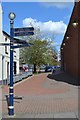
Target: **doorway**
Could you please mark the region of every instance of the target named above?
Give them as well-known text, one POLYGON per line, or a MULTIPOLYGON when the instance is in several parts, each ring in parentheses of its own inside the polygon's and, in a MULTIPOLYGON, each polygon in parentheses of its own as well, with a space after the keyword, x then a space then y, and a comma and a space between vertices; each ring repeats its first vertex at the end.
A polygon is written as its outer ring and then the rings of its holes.
POLYGON ((9 82, 9 62, 7 62, 7 82, 9 82))
POLYGON ((16 73, 16 62, 14 62, 14 67, 13 65, 14 73, 15 75, 16 73))

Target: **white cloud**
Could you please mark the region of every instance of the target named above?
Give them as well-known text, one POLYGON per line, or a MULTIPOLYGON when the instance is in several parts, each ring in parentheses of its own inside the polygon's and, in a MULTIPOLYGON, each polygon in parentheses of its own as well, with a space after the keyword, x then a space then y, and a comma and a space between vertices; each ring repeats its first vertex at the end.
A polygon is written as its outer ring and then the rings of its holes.
POLYGON ((45 37, 50 37, 60 35, 64 35, 65 31, 66 31, 67 25, 62 21, 55 22, 51 20, 46 22, 37 21, 36 19, 28 18, 27 18, 23 20, 23 26, 26 27, 31 26, 32 23, 32 26, 36 29, 38 29, 39 27, 40 31, 44 37, 47 36, 45 37))
POLYGON ((60 1, 48 2, 40 3, 42 4, 46 7, 51 7, 64 8, 70 8, 68 7, 72 6, 73 2, 72 2, 73 1, 75 0, 72 0, 71 2, 66 1, 62 1, 58 2, 60 1))

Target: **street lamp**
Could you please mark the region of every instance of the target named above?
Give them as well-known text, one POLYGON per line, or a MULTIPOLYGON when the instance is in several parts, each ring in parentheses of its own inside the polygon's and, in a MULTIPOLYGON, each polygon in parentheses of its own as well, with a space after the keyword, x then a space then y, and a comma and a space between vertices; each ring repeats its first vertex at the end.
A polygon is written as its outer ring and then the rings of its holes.
POLYGON ((69 39, 69 36, 65 37, 68 39, 69 39))
POLYGON ((10 20, 14 20, 16 16, 15 13, 11 12, 9 14, 9 18, 10 20))
POLYGON ((63 50, 63 48, 60 49, 63 50))
POLYGON ((74 21, 72 24, 74 28, 77 27, 78 23, 79 22, 74 21))
POLYGON ((63 46, 65 46, 65 43, 63 43, 63 46))
POLYGON ((12 47, 13 45, 14 31, 13 26, 15 17, 16 17, 15 13, 11 12, 9 15, 10 23, 10 82, 9 95, 9 115, 14 115, 14 95, 13 82, 13 51, 12 47))

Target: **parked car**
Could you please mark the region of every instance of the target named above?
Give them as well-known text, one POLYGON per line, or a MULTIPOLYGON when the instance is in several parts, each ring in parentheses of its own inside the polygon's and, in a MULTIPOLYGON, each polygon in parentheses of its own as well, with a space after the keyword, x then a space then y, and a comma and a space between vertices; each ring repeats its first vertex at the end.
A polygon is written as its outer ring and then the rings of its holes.
POLYGON ((39 69, 39 74, 41 72, 45 72, 45 66, 41 66, 39 69))
POLYGON ((52 73, 53 73, 61 69, 61 67, 59 66, 53 66, 52 73))
POLYGON ((29 69, 27 64, 22 64, 24 65, 20 65, 19 68, 21 72, 28 72, 29 69))
POLYGON ((56 72, 57 66, 53 66, 52 69, 52 73, 56 72))
POLYGON ((46 66, 45 68, 45 72, 51 72, 53 68, 51 67, 53 66, 46 66))

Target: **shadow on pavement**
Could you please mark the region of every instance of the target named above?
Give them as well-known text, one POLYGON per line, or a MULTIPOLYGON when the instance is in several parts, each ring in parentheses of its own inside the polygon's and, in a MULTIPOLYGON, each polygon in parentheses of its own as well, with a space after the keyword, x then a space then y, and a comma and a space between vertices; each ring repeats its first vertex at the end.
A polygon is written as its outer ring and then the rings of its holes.
POLYGON ((72 76, 66 73, 55 73, 57 74, 54 73, 52 74, 48 74, 47 78, 48 77, 50 79, 57 81, 65 82, 66 83, 77 86, 80 86, 79 80, 78 80, 72 76))
MULTIPOLYGON (((5 95, 7 103, 8 115, 9 113, 9 95, 5 95)), ((12 99, 22 100, 22 96, 16 96, 12 99)), ((15 101, 14 102, 19 103, 21 102, 17 101, 13 100, 15 101)))

